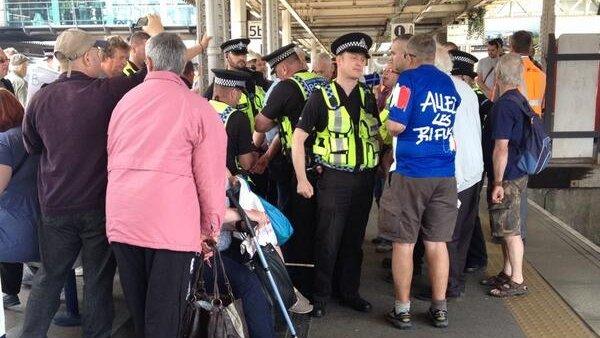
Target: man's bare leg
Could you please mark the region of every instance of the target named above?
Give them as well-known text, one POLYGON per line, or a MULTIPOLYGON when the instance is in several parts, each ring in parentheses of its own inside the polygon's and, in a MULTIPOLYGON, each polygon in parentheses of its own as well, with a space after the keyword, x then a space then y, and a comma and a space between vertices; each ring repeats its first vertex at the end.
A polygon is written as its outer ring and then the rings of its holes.
POLYGON ((510 275, 513 282, 521 284, 524 281, 522 267, 523 269, 523 263, 524 247, 521 235, 517 235, 513 236, 505 236, 504 239, 505 240, 511 267, 512 271, 511 275, 510 275))
POLYGON ((449 259, 446 242, 434 242, 424 241, 425 249, 425 253, 428 265, 430 282, 432 289, 432 301, 441 301, 446 299, 446 293, 449 271, 449 259))
POLYGON ((394 282, 395 296, 396 300, 407 304, 410 300, 410 293, 413 270, 413 261, 412 257, 415 244, 413 243, 401 243, 393 242, 392 263, 392 271, 394 282))

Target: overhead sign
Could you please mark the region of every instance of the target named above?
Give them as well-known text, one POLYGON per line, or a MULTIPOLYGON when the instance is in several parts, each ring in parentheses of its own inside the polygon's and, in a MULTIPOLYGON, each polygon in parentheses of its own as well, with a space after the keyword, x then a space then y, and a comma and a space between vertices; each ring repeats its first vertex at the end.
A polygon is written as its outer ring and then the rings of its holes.
POLYGON ((391 35, 392 40, 404 34, 414 34, 414 27, 415 27, 413 23, 393 23, 391 27, 391 35))
POLYGON ((262 22, 260 21, 248 21, 248 37, 251 39, 262 39, 262 22))

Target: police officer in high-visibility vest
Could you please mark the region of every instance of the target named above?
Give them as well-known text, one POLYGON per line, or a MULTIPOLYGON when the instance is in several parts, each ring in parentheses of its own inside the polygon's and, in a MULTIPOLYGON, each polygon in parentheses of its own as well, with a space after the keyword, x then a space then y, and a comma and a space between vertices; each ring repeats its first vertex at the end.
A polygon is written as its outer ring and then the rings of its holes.
MULTIPOLYGON (((314 264, 314 237, 317 219, 316 197, 306 199, 296 193, 296 181, 292 164, 291 152, 293 131, 297 123, 303 108, 310 94, 327 84, 327 80, 313 73, 307 71, 306 65, 297 53, 295 44, 289 44, 271 53, 263 58, 281 81, 274 87, 263 110, 256 118, 255 128, 257 132, 266 132, 275 126, 279 126, 279 137, 274 142, 283 155, 283 162, 278 168, 276 175, 284 179, 278 179, 278 203, 293 225, 295 232, 283 248, 287 263, 314 264)), ((293 281, 303 294, 311 295, 312 290, 314 269, 305 267, 292 267, 289 271, 293 281)), ((316 173, 311 170, 312 163, 307 160, 306 165, 309 170, 307 176, 312 182, 316 182, 316 173)), ((313 143, 306 144, 309 148, 308 154, 313 143)))
MULTIPOLYGON (((224 42, 220 47, 224 55, 227 70, 236 70, 246 72, 254 76, 254 72, 246 67, 246 59, 248 52, 247 47, 251 40, 247 38, 239 38, 224 42)), ((264 89, 256 85, 254 79, 248 78, 246 87, 243 92, 237 105, 238 109, 244 112, 247 116, 252 130, 254 129, 254 118, 263 106, 264 94, 264 89)), ((207 89, 203 96, 209 100, 213 97, 213 83, 207 89)))
POLYGON ((336 79, 312 94, 304 108, 293 136, 292 153, 294 167, 298 182, 297 193, 308 198, 317 193, 319 218, 315 239, 316 255, 315 278, 313 297, 313 316, 318 317, 325 315, 325 306, 332 292, 332 285, 339 294, 342 304, 358 311, 369 312, 373 306, 359 295, 361 268, 363 255, 362 246, 373 198, 374 173, 379 159, 379 123, 375 99, 370 91, 358 81, 369 57, 368 51, 372 44, 372 38, 362 33, 352 33, 341 36, 332 43, 331 52, 336 55, 337 71, 336 79), (316 186, 306 176, 304 143, 314 130, 317 134, 312 144, 315 161, 321 165, 321 175, 316 186), (336 277, 333 281, 334 269, 336 277))
POLYGON ((235 107, 239 101, 241 95, 246 86, 246 81, 250 80, 250 75, 240 71, 220 69, 213 69, 214 77, 213 97, 209 102, 217 112, 225 126, 228 138, 226 165, 232 175, 236 175, 243 170, 248 170, 254 166, 257 157, 252 140, 252 134, 247 116, 235 107))

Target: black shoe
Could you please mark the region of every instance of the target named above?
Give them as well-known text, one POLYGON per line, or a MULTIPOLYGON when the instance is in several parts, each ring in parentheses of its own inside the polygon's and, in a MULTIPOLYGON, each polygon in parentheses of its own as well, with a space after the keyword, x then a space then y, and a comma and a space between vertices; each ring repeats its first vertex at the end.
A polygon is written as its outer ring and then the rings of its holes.
POLYGON ((325 303, 319 302, 315 302, 313 305, 313 309, 311 313, 309 314, 313 317, 318 318, 324 317, 326 313, 326 307, 325 303))
MULTIPOLYGON (((431 301, 432 297, 431 291, 429 290, 425 290, 415 295, 415 299, 416 298, 423 301, 431 301)), ((453 292, 447 291, 446 293, 446 297, 448 300, 453 299, 458 299, 463 297, 464 296, 464 292, 453 292)))
POLYGON ((364 312, 370 312, 372 309, 372 305, 367 301, 358 296, 354 297, 348 298, 341 300, 341 305, 349 307, 357 311, 364 312))
POLYGON ((403 330, 410 329, 412 328, 411 316, 409 312, 406 312, 396 313, 395 309, 393 309, 388 313, 386 315, 386 320, 396 327, 403 330))
POLYGON ((447 310, 432 309, 430 308, 428 312, 433 324, 436 328, 444 328, 448 327, 448 314, 447 310))
POLYGON ((3 304, 4 308, 8 308, 20 305, 21 304, 19 299, 18 295, 9 295, 7 294, 3 296, 3 304))
POLYGON ((467 273, 474 273, 485 269, 486 267, 486 265, 475 265, 473 266, 469 266, 465 267, 464 272, 467 273))

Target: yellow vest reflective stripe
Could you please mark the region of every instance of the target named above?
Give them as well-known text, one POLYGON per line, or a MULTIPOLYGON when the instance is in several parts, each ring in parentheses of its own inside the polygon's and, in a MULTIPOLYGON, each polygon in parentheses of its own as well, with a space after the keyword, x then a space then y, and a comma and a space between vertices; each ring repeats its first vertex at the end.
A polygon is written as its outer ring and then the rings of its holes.
POLYGON ((236 109, 222 102, 214 100, 210 100, 209 102, 217 112, 219 116, 225 127, 227 126, 227 123, 232 113, 236 111, 236 109))
POLYGON ((378 118, 365 111, 365 90, 362 86, 359 88, 361 101, 360 113, 358 126, 353 123, 352 119, 345 106, 340 106, 339 94, 334 83, 330 83, 320 89, 328 108, 327 127, 322 131, 317 132, 313 150, 317 162, 334 169, 345 171, 358 171, 376 167, 379 160, 379 144, 376 137, 379 132, 378 118))
POLYGON ((381 127, 380 125, 379 132, 380 136, 383 141, 383 144, 388 145, 392 145, 393 141, 393 139, 389 132, 387 128, 386 123, 389 118, 389 113, 390 113, 389 109, 392 97, 391 92, 386 101, 384 109, 380 112, 379 118, 381 122, 381 127))
POLYGON ((137 70, 135 65, 130 61, 128 61, 126 66, 124 67, 123 72, 126 76, 132 76, 137 70))
POLYGON ((254 131, 255 117, 262 108, 262 101, 264 101, 264 91, 260 86, 255 86, 255 93, 259 94, 254 94, 251 101, 249 99, 249 94, 247 91, 243 91, 238 104, 235 108, 241 111, 246 114, 250 122, 251 131, 254 131), (257 105, 258 102, 261 105, 257 105))
MULTIPOLYGON (((312 92, 319 89, 322 86, 327 85, 327 81, 318 75, 310 72, 300 72, 293 75, 290 79, 296 84, 302 95, 305 103, 312 92)), ((280 138, 282 145, 282 152, 287 155, 291 153, 292 139, 294 126, 293 126, 288 113, 279 119, 280 138)))

